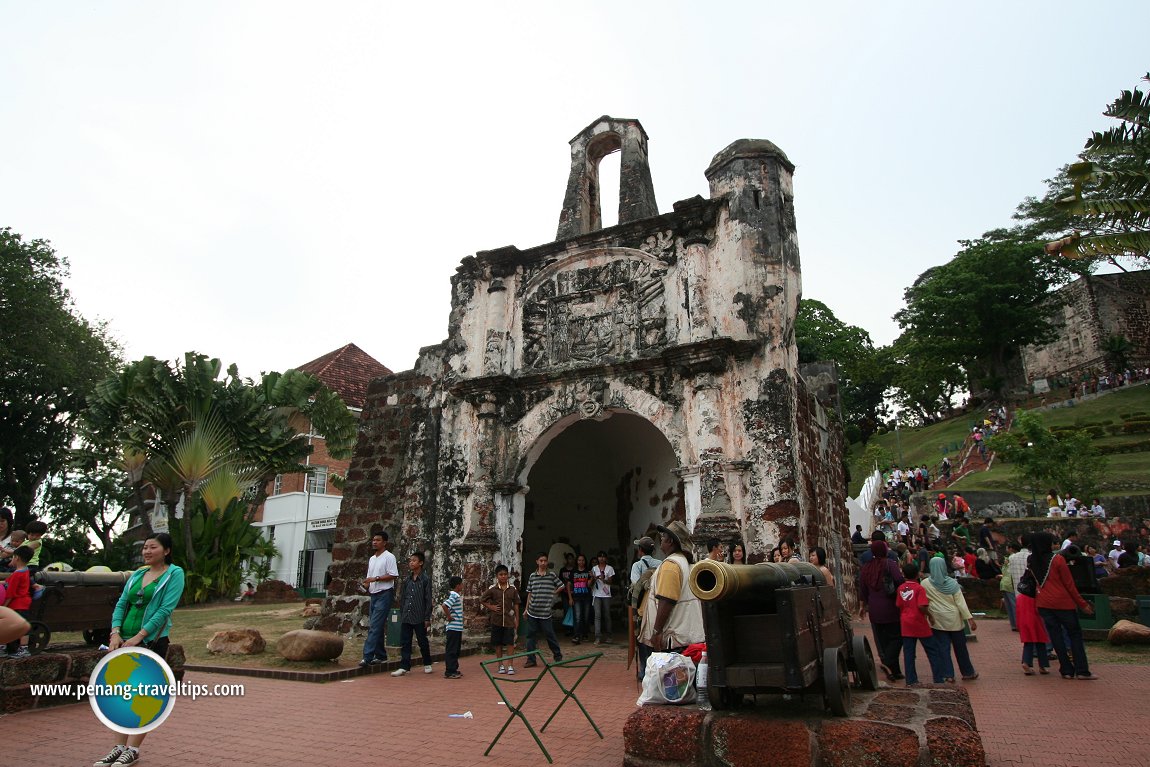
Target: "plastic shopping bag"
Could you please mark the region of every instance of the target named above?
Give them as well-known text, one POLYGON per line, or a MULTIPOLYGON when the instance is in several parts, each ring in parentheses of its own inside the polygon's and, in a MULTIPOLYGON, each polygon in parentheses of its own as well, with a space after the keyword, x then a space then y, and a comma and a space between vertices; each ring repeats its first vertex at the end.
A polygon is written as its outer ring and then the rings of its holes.
POLYGON ((688 657, 675 653, 665 653, 655 652, 648 658, 643 679, 643 689, 636 705, 653 705, 694 703, 696 699, 695 678, 695 665, 688 657))

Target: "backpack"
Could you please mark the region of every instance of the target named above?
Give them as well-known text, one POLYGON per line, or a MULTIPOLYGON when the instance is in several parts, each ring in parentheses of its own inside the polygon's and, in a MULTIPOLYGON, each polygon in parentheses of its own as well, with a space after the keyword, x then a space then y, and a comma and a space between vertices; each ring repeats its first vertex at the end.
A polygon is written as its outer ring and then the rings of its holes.
POLYGON ((649 555, 644 555, 640 561, 644 563, 645 568, 637 579, 628 588, 627 602, 631 607, 638 608, 642 603, 646 593, 650 585, 650 581, 658 567, 658 564, 652 564, 649 560, 654 559, 649 555))

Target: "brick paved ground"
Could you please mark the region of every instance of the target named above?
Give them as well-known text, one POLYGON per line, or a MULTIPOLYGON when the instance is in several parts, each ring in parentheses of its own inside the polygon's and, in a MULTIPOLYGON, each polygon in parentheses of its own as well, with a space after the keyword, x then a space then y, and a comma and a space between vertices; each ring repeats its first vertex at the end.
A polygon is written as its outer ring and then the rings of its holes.
MULTIPOLYGON (((514 722, 488 758, 481 756, 507 715, 478 666, 479 657, 463 659, 464 679, 444 680, 440 663, 434 675, 418 673, 397 679, 381 674, 321 685, 188 672, 186 681, 211 684, 234 681, 247 685, 244 698, 181 699, 169 720, 148 738, 144 764, 168 767, 213 767, 217 765, 352 764, 404 764, 437 767, 490 764, 505 767, 547 764, 522 725, 514 722), (451 719, 447 714, 473 711, 474 720, 451 719)), ((968 685, 991 767, 1150 766, 1150 715, 1145 704, 1150 688, 1150 666, 1098 665, 1094 671, 1104 678, 1096 682, 1063 681, 1057 675, 1024 677, 1019 667, 1020 646, 1004 621, 984 621, 971 653, 982 678, 968 685)), ((542 737, 558 765, 619 765, 622 760, 622 722, 633 710, 638 688, 623 667, 623 651, 615 646, 584 682, 579 695, 605 734, 601 741, 575 708, 568 704, 542 737)), ((21 767, 66 767, 89 764, 106 751, 112 739, 85 704, 6 717, 0 730, 21 733, 21 767)), ((553 684, 546 684, 533 694, 529 717, 538 727, 560 700, 553 684)))

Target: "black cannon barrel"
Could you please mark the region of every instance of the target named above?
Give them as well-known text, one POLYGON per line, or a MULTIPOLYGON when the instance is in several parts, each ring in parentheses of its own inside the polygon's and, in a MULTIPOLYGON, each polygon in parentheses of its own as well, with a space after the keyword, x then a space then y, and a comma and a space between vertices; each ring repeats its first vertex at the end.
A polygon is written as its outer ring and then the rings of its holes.
POLYGON ((689 583, 692 593, 702 601, 742 599, 749 597, 762 596, 763 592, 787 587, 804 580, 818 586, 826 585, 825 576, 818 568, 807 562, 773 563, 763 563, 752 565, 734 565, 712 560, 702 560, 694 565, 689 576, 689 583))

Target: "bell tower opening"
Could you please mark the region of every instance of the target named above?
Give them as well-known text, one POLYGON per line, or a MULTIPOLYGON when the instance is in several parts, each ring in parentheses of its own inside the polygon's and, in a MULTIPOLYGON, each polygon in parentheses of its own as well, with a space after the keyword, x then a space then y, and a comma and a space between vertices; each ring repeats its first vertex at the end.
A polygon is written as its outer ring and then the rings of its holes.
MULTIPOLYGON (((633 541, 646 534, 655 525, 684 516, 683 488, 674 470, 679 464, 667 438, 648 420, 632 413, 604 410, 597 419, 578 420, 563 428, 549 443, 529 471, 526 481, 529 490, 525 498, 522 537, 523 573, 533 570, 535 553, 569 548, 592 559, 600 550, 607 551, 609 562, 619 574, 628 573, 634 551, 633 541)), ((564 562, 561 555, 552 561, 557 569, 564 562)))

